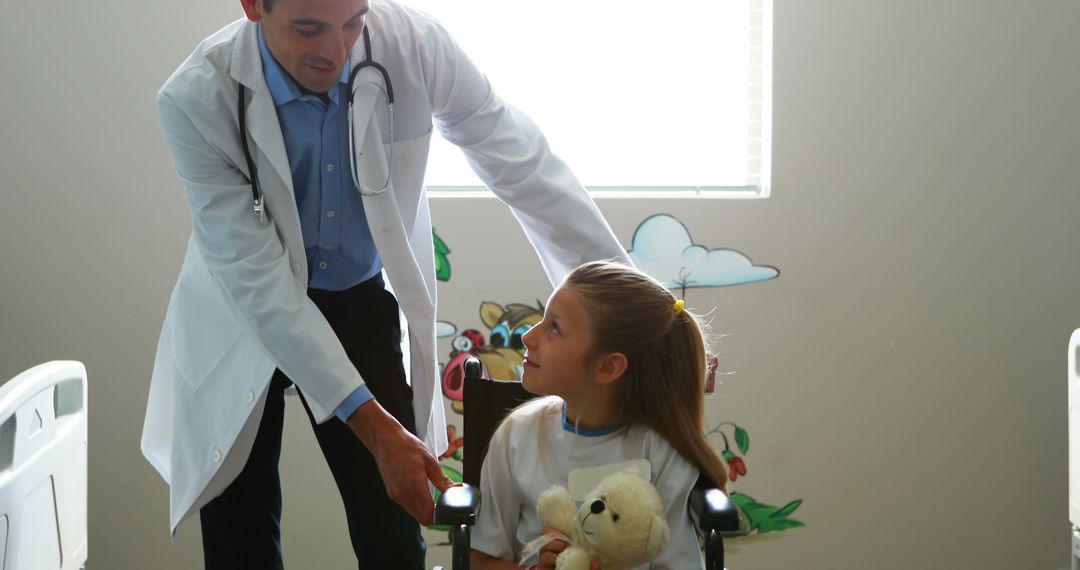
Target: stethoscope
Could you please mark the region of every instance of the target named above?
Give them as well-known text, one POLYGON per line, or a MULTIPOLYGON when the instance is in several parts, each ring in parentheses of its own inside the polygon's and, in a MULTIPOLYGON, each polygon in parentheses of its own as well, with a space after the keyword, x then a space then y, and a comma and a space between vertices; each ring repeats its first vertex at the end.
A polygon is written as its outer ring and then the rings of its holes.
MULTIPOLYGON (((394 140, 394 99, 392 85, 386 68, 372 59, 370 37, 368 28, 366 25, 362 32, 365 49, 365 59, 351 70, 347 85, 348 99, 347 119, 349 134, 349 147, 350 167, 353 183, 363 196, 376 196, 385 192, 390 187, 390 177, 393 170, 394 154, 392 141, 394 140), (383 93, 387 102, 389 121, 389 138, 391 142, 388 157, 387 179, 381 188, 377 189, 364 187, 360 183, 357 169, 354 136, 354 83, 358 72, 367 67, 372 67, 382 75, 385 87, 376 85, 383 93)), ((246 119, 246 87, 239 83, 238 96, 238 118, 241 142, 250 177, 253 200, 253 210, 260 221, 265 221, 264 197, 258 184, 258 176, 255 163, 252 158, 247 140, 246 119)))

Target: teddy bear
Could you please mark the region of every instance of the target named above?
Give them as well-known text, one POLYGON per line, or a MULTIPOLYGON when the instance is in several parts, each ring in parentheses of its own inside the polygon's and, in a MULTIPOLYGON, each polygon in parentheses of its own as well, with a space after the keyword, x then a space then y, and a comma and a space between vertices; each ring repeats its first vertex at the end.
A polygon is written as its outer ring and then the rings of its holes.
POLYGON ((652 484, 633 469, 627 469, 607 476, 587 495, 581 507, 575 510, 574 501, 564 487, 554 486, 540 495, 537 506, 539 519, 542 527, 555 529, 563 533, 569 545, 556 559, 556 570, 589 570, 591 561, 595 559, 603 570, 623 570, 645 564, 663 552, 669 543, 670 531, 663 514, 660 497, 652 484))

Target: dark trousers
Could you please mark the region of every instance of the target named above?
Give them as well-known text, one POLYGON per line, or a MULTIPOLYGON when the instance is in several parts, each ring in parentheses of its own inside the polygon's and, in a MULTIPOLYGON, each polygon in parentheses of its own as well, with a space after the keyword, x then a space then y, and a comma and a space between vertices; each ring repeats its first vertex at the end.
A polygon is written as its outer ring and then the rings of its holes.
MULTIPOLYGON (((223 493, 200 510, 205 566, 206 570, 283 569, 280 529, 282 503, 278 465, 280 455, 284 409, 284 390, 292 383, 279 369, 273 376, 253 448, 243 470, 223 493)), ((350 536, 359 569, 423 570, 426 547, 417 522, 388 496, 372 455, 346 424, 335 417, 317 425, 306 401, 301 400, 344 503, 350 536)), ((380 276, 341 292, 310 290, 309 295, 327 319, 378 402, 407 429, 415 434, 415 421, 412 406, 412 391, 405 380, 400 343, 401 336, 396 298, 384 288, 380 276)), ((309 569, 321 567, 317 561, 310 561, 309 569)))

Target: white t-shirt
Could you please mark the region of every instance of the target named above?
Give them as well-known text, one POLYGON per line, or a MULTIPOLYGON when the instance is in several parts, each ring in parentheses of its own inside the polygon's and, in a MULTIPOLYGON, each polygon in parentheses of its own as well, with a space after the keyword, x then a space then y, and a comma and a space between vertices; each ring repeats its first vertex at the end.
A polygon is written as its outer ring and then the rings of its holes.
POLYGON ((664 570, 684 570, 704 567, 697 536, 688 509, 688 496, 699 474, 698 469, 671 447, 669 443, 647 427, 634 425, 609 431, 588 432, 576 429, 565 421, 562 400, 550 398, 528 404, 512 413, 493 435, 481 474, 481 504, 476 523, 472 531, 471 547, 496 558, 532 564, 537 560, 519 561, 524 544, 540 535, 541 530, 535 503, 542 492, 554 485, 568 486, 568 475, 574 469, 599 466, 645 458, 651 464, 651 481, 660 496, 671 533, 670 545, 660 556, 641 569, 664 570))

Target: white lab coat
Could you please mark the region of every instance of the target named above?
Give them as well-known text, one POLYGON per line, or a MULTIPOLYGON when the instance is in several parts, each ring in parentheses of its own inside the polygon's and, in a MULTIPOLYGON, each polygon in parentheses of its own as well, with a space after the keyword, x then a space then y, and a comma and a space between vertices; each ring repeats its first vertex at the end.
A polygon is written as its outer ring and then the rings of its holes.
MULTIPOLYGON (((275 368, 279 368, 302 390, 318 422, 330 419, 335 408, 363 381, 323 316, 306 295, 307 263, 287 157, 274 104, 263 77, 255 23, 240 19, 204 40, 163 86, 158 96, 160 122, 192 213, 192 237, 168 309, 157 350, 142 441, 143 453, 171 487, 171 530, 209 501, 207 485, 219 470, 232 478, 240 469, 221 470, 223 460, 244 462, 250 451, 251 437, 237 438, 248 419, 258 422, 263 395, 275 368), (269 218, 264 223, 255 218, 237 121, 238 82, 250 91, 246 127, 269 218)), ((462 148, 475 171, 512 210, 538 254, 547 276, 555 284, 579 262, 602 258, 629 259, 597 209, 565 164, 550 153, 546 141, 527 117, 502 102, 440 24, 425 15, 386 0, 372 0, 367 22, 371 33, 373 58, 388 69, 395 93, 394 164, 391 190, 378 197, 364 197, 365 212, 388 279, 408 324, 408 370, 413 389, 417 431, 436 455, 447 447, 435 349, 436 286, 429 208, 423 181, 434 117, 441 134, 462 148)), ((358 77, 355 132, 363 187, 381 187, 386 170, 384 137, 386 106, 375 102, 374 76, 358 77)), ((354 65, 365 57, 363 42, 357 41, 350 56, 354 65)))

